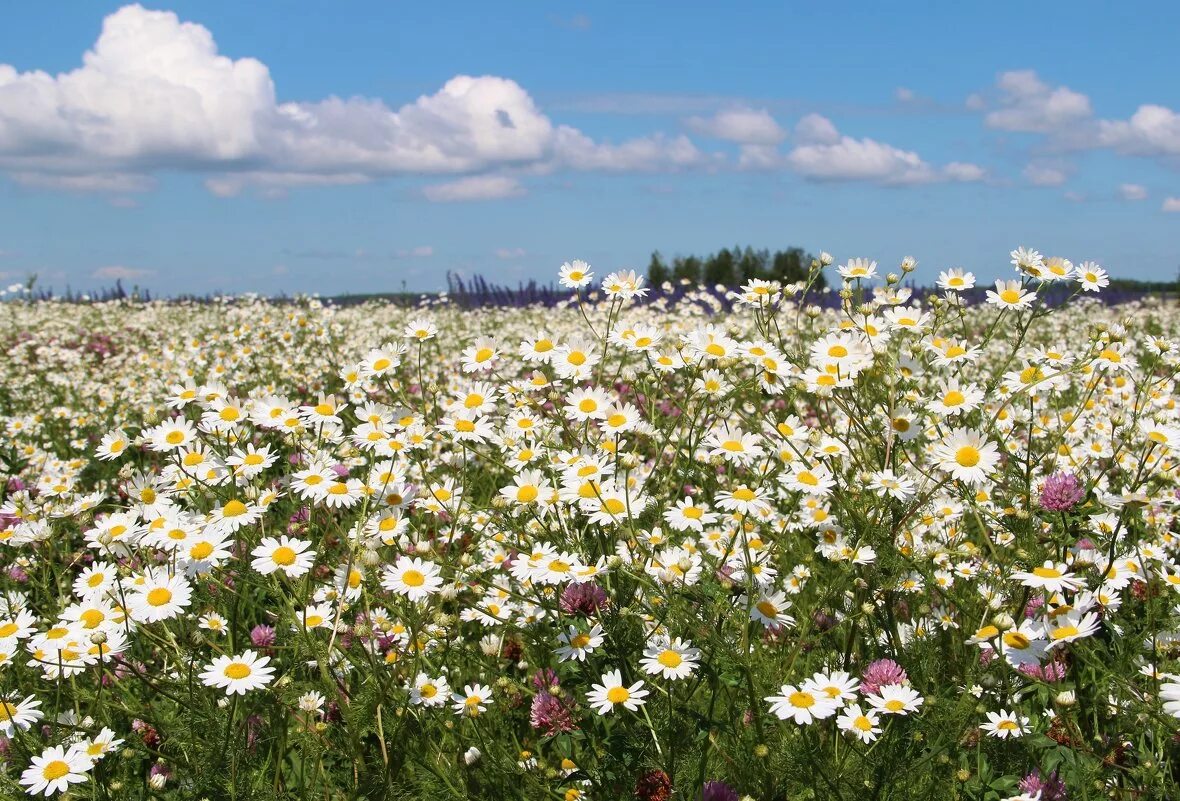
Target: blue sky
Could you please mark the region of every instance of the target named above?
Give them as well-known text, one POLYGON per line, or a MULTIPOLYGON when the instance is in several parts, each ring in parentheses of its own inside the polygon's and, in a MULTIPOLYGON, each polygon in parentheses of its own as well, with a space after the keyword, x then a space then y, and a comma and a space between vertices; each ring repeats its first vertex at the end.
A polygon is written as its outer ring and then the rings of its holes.
POLYGON ((1095 259, 1116 276, 1171 279, 1180 263, 1180 5, 1137 3, 1133 15, 1103 3, 825 4, 744 3, 722 13, 716 3, 451 3, 445 7, 385 2, 285 3, 178 2, 141 7, 95 2, 9 4, 0 46, 0 281, 34 273, 57 289, 102 287, 118 277, 161 293, 427 290, 443 287, 448 270, 506 282, 554 276, 561 261, 584 257, 601 270, 645 266, 650 253, 703 253, 734 243, 831 251, 838 259, 868 255, 888 267, 913 254, 923 280, 950 266, 966 266, 985 278, 1007 273, 1007 251, 1021 244, 1078 261, 1095 259))

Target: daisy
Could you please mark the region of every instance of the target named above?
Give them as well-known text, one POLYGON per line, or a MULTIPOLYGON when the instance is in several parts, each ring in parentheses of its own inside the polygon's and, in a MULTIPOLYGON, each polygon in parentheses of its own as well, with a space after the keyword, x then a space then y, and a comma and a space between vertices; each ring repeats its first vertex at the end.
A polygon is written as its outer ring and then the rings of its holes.
POLYGON ((762 623, 765 627, 788 626, 795 624, 794 618, 785 612, 788 605, 785 593, 779 591, 761 596, 750 608, 750 619, 762 623))
POLYGON ((975 277, 973 273, 964 271, 962 268, 952 268, 948 270, 940 272, 937 283, 940 288, 950 291, 963 291, 973 288, 975 284, 975 277))
POLYGON ((523 470, 514 477, 513 484, 500 489, 498 494, 512 504, 525 506, 543 501, 551 495, 553 491, 552 487, 539 470, 523 470))
POLYGON ((15 729, 28 730, 32 724, 44 717, 43 713, 38 709, 40 702, 30 695, 17 702, 15 693, 0 697, 0 733, 9 738, 14 736, 15 729))
POLYGON ((869 487, 873 491, 879 495, 892 497, 901 500, 905 500, 913 496, 915 492, 915 485, 912 479, 894 474, 892 470, 881 470, 873 474, 869 487))
POLYGON ((129 440, 125 433, 119 428, 109 432, 103 436, 96 450, 96 455, 98 459, 106 461, 119 458, 125 451, 129 444, 129 440))
POLYGON ((1076 611, 1071 611, 1054 619, 1046 628, 1046 636, 1049 643, 1048 648, 1051 649, 1072 641, 1091 636, 1096 633, 1099 627, 1098 615, 1092 612, 1083 613, 1076 611))
POLYGON ((837 670, 827 673, 817 672, 805 683, 805 687, 821 691, 830 698, 842 704, 856 699, 860 681, 844 671, 837 670))
POLYGON ((602 290, 610 298, 618 297, 624 302, 636 297, 642 297, 647 294, 648 289, 642 286, 646 278, 632 270, 618 271, 609 274, 603 279, 602 290))
POLYGON ((665 679, 674 680, 686 678, 694 673, 701 653, 699 649, 692 647, 691 641, 685 641, 678 638, 670 641, 658 640, 645 647, 644 657, 641 661, 641 667, 650 675, 662 675, 665 679))
POLYGON ((245 450, 237 449, 226 460, 227 465, 233 469, 235 474, 247 479, 252 479, 273 465, 277 458, 276 454, 272 453, 267 445, 257 448, 250 442, 245 450))
POLYGON ((764 699, 770 703, 770 712, 782 720, 792 719, 797 724, 806 725, 835 715, 839 707, 838 703, 821 691, 805 686, 801 687, 785 684, 781 687, 779 696, 769 696, 764 699))
POLYGON ((66 791, 70 785, 87 781, 87 773, 94 765, 93 761, 80 749, 72 747, 67 751, 60 746, 51 746, 42 751, 41 755, 33 757, 30 766, 21 773, 20 783, 26 787, 26 792, 31 795, 42 793, 46 796, 66 791))
POLYGON ((882 730, 879 724, 879 716, 876 710, 871 709, 864 711, 859 704, 851 704, 845 708, 841 715, 837 719, 837 725, 840 730, 851 736, 857 737, 863 743, 868 743, 876 740, 882 730))
POLYGON ((84 739, 77 743, 76 748, 94 761, 100 760, 123 744, 124 740, 116 737, 115 732, 105 727, 94 737, 84 739))
POLYGON ((151 449, 157 451, 171 451, 183 448, 196 439, 197 433, 191 422, 184 418, 177 418, 167 421, 145 432, 151 449))
POLYGON ((1020 581, 1024 586, 1044 590, 1051 593, 1056 593, 1065 591, 1074 592, 1083 587, 1083 581, 1069 574, 1067 567, 1064 563, 1056 563, 1051 560, 1046 560, 1042 566, 1036 567, 1029 571, 1017 571, 1012 574, 1012 578, 1020 581))
POLYGON ((558 640, 564 644, 555 651, 560 661, 585 661, 587 655, 604 643, 603 630, 600 624, 595 624, 589 632, 582 632, 576 626, 571 626, 568 631, 558 635, 558 640))
POLYGON ((462 693, 455 693, 451 695, 454 710, 457 715, 474 717, 487 710, 487 705, 492 703, 492 691, 490 687, 476 683, 464 686, 462 693))
POLYGON ((995 290, 987 290, 986 294, 987 302, 1002 308, 1023 309, 1031 305, 1036 299, 1036 293, 1026 291, 1019 280, 996 280, 995 285, 995 290))
POLYGON ((311 542, 293 538, 283 534, 279 538, 265 537, 251 552, 253 559, 250 566, 265 576, 280 571, 290 578, 297 578, 308 572, 315 562, 316 552, 307 550, 311 547, 311 542))
POLYGON ((450 689, 445 675, 433 678, 424 673, 419 673, 416 678, 411 693, 412 703, 423 706, 441 706, 445 704, 450 694, 450 689))
POLYGON ((128 600, 128 610, 132 619, 142 623, 150 623, 175 617, 180 614, 191 603, 192 591, 189 581, 181 574, 170 575, 161 568, 145 573, 142 583, 137 585, 128 600))
POLYGON ((838 271, 841 277, 847 280, 864 280, 874 278, 876 274, 877 263, 868 259, 862 258, 848 259, 847 264, 838 266, 838 271))
POLYGON ((246 650, 242 654, 234 656, 220 655, 199 675, 205 686, 221 688, 229 695, 238 694, 243 695, 248 691, 259 689, 271 683, 274 677, 274 668, 268 666, 270 657, 260 657, 252 650, 246 650))
POLYGON ((594 276, 589 264, 581 260, 575 260, 561 264, 559 274, 559 282, 562 286, 572 289, 578 289, 589 284, 594 276))
POLYGON ((437 334, 438 330, 434 322, 427 318, 418 317, 411 320, 406 324, 403 330, 403 336, 408 339, 412 339, 420 341, 425 341, 434 338, 437 334))
POLYGON ((244 527, 251 525, 261 517, 261 510, 257 505, 245 503, 237 499, 232 499, 213 511, 210 517, 210 524, 218 527, 219 530, 229 533, 233 533, 244 527))
POLYGON ((594 388, 577 389, 566 397, 566 404, 563 410, 567 418, 572 421, 580 423, 590 419, 605 419, 611 404, 610 396, 602 390, 594 388))
POLYGON ((685 497, 676 502, 675 508, 664 510, 663 517, 670 527, 677 531, 693 530, 699 533, 703 532, 705 526, 713 524, 718 518, 717 514, 710 511, 708 506, 704 504, 699 504, 691 497, 685 497))
POLYGON ((951 430, 943 440, 934 447, 934 456, 939 467, 955 478, 969 484, 978 484, 983 482, 988 475, 994 471, 999 459, 998 447, 993 443, 987 442, 982 434, 961 428, 951 430))
POLYGON ((1106 271, 1094 262, 1087 261, 1082 263, 1076 270, 1074 277, 1082 286, 1083 290, 1089 292, 1097 292, 1110 285, 1109 279, 1106 271))
POLYGON ((1002 709, 998 712, 987 712, 988 722, 980 725, 980 729, 990 736, 1002 739, 1019 737, 1026 733, 1029 722, 1029 717, 1021 716, 1016 712, 1010 712, 1002 709))
POLYGON ((867 695, 867 700, 872 707, 882 714, 906 715, 912 712, 916 712, 922 706, 924 699, 910 687, 900 684, 891 684, 880 687, 876 693, 867 695))
POLYGON ((382 588, 406 596, 410 601, 417 602, 425 599, 438 591, 442 585, 438 564, 415 557, 400 556, 393 567, 387 567, 382 579, 382 588))
POLYGON ((601 715, 605 715, 613 711, 617 705, 622 705, 630 711, 635 711, 647 702, 643 699, 648 695, 650 691, 642 689, 645 682, 639 681, 629 686, 623 682, 619 669, 602 674, 601 683, 594 684, 591 692, 587 694, 587 702, 601 715))

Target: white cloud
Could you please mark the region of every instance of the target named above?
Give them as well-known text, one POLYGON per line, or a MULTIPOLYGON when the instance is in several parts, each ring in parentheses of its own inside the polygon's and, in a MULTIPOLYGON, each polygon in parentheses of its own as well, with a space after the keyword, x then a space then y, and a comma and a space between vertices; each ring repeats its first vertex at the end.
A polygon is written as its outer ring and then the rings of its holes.
POLYGON ((900 103, 905 104, 913 102, 917 97, 914 91, 906 87, 897 87, 894 92, 894 99, 900 103))
POLYGON ((1062 167, 1034 163, 1026 166, 1023 172, 1024 177, 1034 186, 1050 187, 1059 186, 1065 183, 1068 178, 1068 171, 1062 167))
POLYGON ((1119 190, 1119 194, 1123 199, 1131 201, 1140 201, 1148 198, 1148 192, 1145 186, 1135 184, 1125 183, 1120 185, 1119 190))
POLYGON ((1161 210, 1165 212, 1180 212, 1180 197, 1166 197, 1162 203, 1161 210))
POLYGON ((797 145, 786 157, 788 165, 809 179, 820 181, 866 180, 890 185, 929 183, 944 181, 978 181, 985 175, 981 167, 957 161, 938 169, 923 161, 917 153, 900 149, 868 138, 858 139, 840 134, 830 120, 813 114, 800 121, 797 131, 800 140, 810 143, 797 145))
POLYGON ((500 248, 495 250, 496 257, 503 260, 509 260, 521 258, 525 256, 526 252, 524 248, 519 247, 515 248, 500 248))
POLYGON ((207 188, 216 195, 231 196, 250 186, 274 196, 296 186, 358 183, 380 177, 410 173, 467 174, 507 167, 591 169, 630 169, 638 159, 650 171, 697 163, 700 155, 687 139, 650 136, 614 145, 600 145, 574 129, 555 125, 517 82, 497 76, 455 76, 436 92, 394 109, 377 99, 355 97, 279 103, 268 67, 257 59, 222 56, 210 31, 199 24, 182 22, 176 14, 130 5, 106 17, 99 38, 77 69, 55 75, 0 64, 0 168, 23 182, 51 188, 124 192, 151 189, 151 175, 164 168, 208 174, 207 188))
POLYGON ((634 172, 673 171, 702 166, 711 161, 686 136, 670 137, 660 134, 629 140, 617 145, 609 143, 598 143, 574 128, 559 126, 554 144, 554 161, 549 165, 539 165, 539 171, 549 171, 562 166, 581 171, 634 172))
POLYGON ((486 200, 518 196, 525 194, 525 190, 516 179, 508 176, 485 175, 469 177, 446 183, 426 186, 421 191, 428 200, 435 202, 449 202, 486 200))
POLYGON ((985 123, 992 128, 1009 131, 1046 133, 1056 131, 1067 125, 1091 118, 1092 112, 1089 97, 1062 86, 1054 88, 1046 84, 1031 70, 1002 72, 997 81, 997 86, 1000 92, 1000 107, 985 115, 985 123))
POLYGON ((827 118, 821 115, 812 113, 802 117, 795 127, 795 138, 797 142, 804 145, 813 144, 834 144, 840 142, 840 135, 835 125, 827 118))
POLYGON ((717 111, 712 117, 688 117, 685 122, 689 129, 703 136, 748 145, 772 146, 781 142, 786 137, 786 133, 766 109, 755 109, 747 107, 736 107, 717 111))
POLYGON ((1160 105, 1143 105, 1127 120, 1103 120, 1098 123, 1098 140, 1100 144, 1129 155, 1161 157, 1180 157, 1180 114, 1160 105))
POLYGON ((155 271, 130 268, 125 266, 117 265, 112 265, 98 268, 92 272, 91 277, 99 279, 112 280, 128 280, 146 277, 154 274, 155 271))

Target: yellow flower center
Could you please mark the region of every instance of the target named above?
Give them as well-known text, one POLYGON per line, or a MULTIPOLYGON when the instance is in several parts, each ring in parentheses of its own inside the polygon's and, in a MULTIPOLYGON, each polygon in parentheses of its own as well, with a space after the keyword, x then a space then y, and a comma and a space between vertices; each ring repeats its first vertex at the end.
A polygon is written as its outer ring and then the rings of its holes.
POLYGON ((979 450, 973 446, 967 445, 959 448, 955 454, 955 461, 961 466, 970 468, 975 466, 979 463, 981 455, 979 450))
POLYGON ((160 587, 149 591, 146 597, 148 604, 154 607, 158 607, 167 604, 172 600, 173 594, 168 588, 160 587))
POLYGON ((816 699, 811 693, 800 691, 794 691, 788 698, 790 704, 795 707, 806 709, 811 707, 816 703, 816 699))
POLYGON ((53 781, 61 778, 70 772, 69 766, 65 761, 59 760, 54 760, 44 765, 42 769, 43 776, 46 780, 53 781))
POLYGON ((251 675, 251 669, 249 665, 239 662, 234 662, 225 667, 224 672, 225 676, 233 680, 241 680, 251 675))
POLYGON ((426 580, 423 573, 415 569, 409 569, 404 572, 402 578, 403 583, 412 587, 419 587, 424 585, 426 580))
POLYGON ((669 668, 676 668, 680 666, 683 660, 679 653, 673 650, 668 649, 663 651, 658 655, 657 660, 662 666, 669 668))
POLYGON ((621 687, 614 687, 609 689, 606 695, 607 700, 613 704, 618 704, 626 702, 630 697, 630 693, 627 688, 621 687))

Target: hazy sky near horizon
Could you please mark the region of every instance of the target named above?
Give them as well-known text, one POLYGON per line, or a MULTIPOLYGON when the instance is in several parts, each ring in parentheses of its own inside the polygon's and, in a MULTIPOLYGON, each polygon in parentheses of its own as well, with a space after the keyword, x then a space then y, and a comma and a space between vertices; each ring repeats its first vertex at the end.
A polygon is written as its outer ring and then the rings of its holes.
POLYGON ((889 269, 908 254, 918 258, 920 283, 951 266, 965 266, 984 279, 1009 274, 1008 251, 1020 244, 1077 261, 1096 260, 1117 277, 1172 279, 1180 261, 1180 3, 827 4, 550 2, 415 4, 395 2, 173 2, 144 6, 78 2, 12 2, 0 33, 0 281, 11 282, 37 272, 42 284, 86 290, 122 280, 160 293, 428 290, 443 288, 448 270, 504 282, 553 278, 562 261, 585 258, 599 271, 645 266, 651 252, 703 254, 732 244, 831 251, 838 261, 867 255, 889 269))

